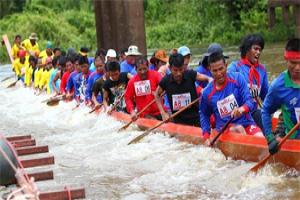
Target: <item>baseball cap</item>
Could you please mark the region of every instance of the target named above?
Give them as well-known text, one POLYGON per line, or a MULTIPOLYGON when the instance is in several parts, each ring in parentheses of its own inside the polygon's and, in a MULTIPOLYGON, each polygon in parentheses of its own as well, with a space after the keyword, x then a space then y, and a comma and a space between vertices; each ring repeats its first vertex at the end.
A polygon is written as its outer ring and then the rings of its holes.
MULTIPOLYGON (((216 43, 211 43, 213 44, 210 44, 208 48, 206 54, 205 52, 204 57, 208 57, 209 56, 213 53, 222 53, 223 55, 223 49, 220 44, 216 43)), ((229 57, 224 55, 224 58, 229 58, 229 57)))
POLYGON ((177 52, 183 56, 187 56, 187 55, 191 54, 191 53, 190 49, 186 46, 182 46, 178 48, 177 52))

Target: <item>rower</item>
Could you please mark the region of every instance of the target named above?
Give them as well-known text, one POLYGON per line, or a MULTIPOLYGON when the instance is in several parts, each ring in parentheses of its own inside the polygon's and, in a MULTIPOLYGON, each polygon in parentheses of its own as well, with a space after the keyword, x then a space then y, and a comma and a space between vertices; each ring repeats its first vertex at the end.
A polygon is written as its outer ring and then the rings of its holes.
POLYGON ((31 34, 28 39, 26 39, 22 42, 22 46, 25 50, 27 53, 27 55, 30 55, 38 57, 39 53, 40 53, 39 46, 37 42, 38 38, 36 33, 31 33, 31 34))
MULTIPOLYGON (((261 107, 262 102, 264 99, 268 91, 268 81, 267 72, 265 66, 259 63, 259 59, 263 49, 264 49, 264 40, 261 35, 257 34, 250 34, 244 38, 242 43, 240 47, 241 57, 240 61, 235 61, 231 63, 228 67, 228 72, 240 72, 243 76, 247 82, 250 93, 255 102, 258 106, 257 108, 261 107)), ((254 109, 251 114, 257 125, 262 129, 263 129, 261 117, 261 109, 254 109)))
POLYGON ((149 67, 150 70, 160 71, 158 70, 163 66, 167 65, 169 58, 167 55, 165 50, 161 49, 156 51, 155 52, 151 58, 150 61, 151 65, 149 67))
POLYGON ((117 55, 115 50, 113 49, 108 49, 107 53, 105 57, 105 63, 113 61, 119 61, 117 59, 117 55))
POLYGON ((28 61, 28 57, 26 57, 26 51, 22 50, 20 50, 18 54, 19 56, 19 58, 15 59, 12 66, 13 68, 13 72, 14 70, 16 74, 19 81, 21 79, 23 81, 24 81, 24 77, 26 66, 30 65, 29 64, 28 61))
POLYGON ((107 110, 109 105, 116 103, 119 101, 122 101, 116 109, 118 111, 126 111, 126 107, 125 102, 121 98, 125 91, 125 89, 129 80, 132 76, 130 73, 124 72, 120 72, 120 65, 117 61, 112 61, 107 64, 108 71, 109 77, 104 83, 103 88, 103 107, 105 112, 107 110))
POLYGON ((57 95, 61 94, 60 87, 61 83, 62 75, 65 69, 66 65, 66 57, 64 56, 60 56, 58 60, 58 63, 56 72, 53 79, 51 80, 50 85, 52 85, 52 93, 56 93, 54 94, 57 95))
MULTIPOLYGON (((162 77, 157 71, 151 70, 148 69, 148 60, 144 57, 139 57, 136 61, 137 69, 136 67, 137 73, 128 83, 124 98, 125 98, 127 112, 130 113, 132 120, 136 120, 138 116, 136 114, 135 108, 139 112, 152 101, 155 99, 153 94, 157 87, 162 77)), ((160 120, 162 119, 158 108, 155 102, 151 106, 142 113, 141 112, 140 117, 159 119, 160 120)))
POLYGON ((28 67, 26 67, 25 71, 25 75, 24 82, 26 87, 30 87, 31 86, 33 81, 34 81, 34 72, 35 72, 38 60, 33 56, 30 56, 29 59, 29 63, 28 67))
POLYGON ((81 71, 80 64, 79 66, 79 61, 80 55, 76 55, 73 59, 74 59, 74 71, 72 72, 71 73, 67 81, 66 89, 67 93, 66 97, 69 101, 70 100, 74 97, 74 87, 76 83, 76 77, 81 71))
POLYGON ((95 55, 94 63, 97 70, 90 75, 87 83, 86 94, 87 105, 90 106, 92 105, 92 88, 95 82, 104 75, 105 71, 105 64, 104 60, 102 56, 99 56, 95 55))
POLYGON ((232 116, 234 119, 230 125, 230 131, 239 132, 245 132, 249 135, 262 135, 261 130, 255 123, 250 113, 256 106, 250 95, 247 84, 242 75, 238 73, 227 73, 225 59, 222 53, 218 52, 211 54, 208 58, 208 65, 214 79, 214 81, 208 84, 203 93, 200 106, 201 119, 201 125, 203 132, 203 136, 205 140, 209 138, 211 129, 210 122, 210 118, 213 113, 216 121, 216 128, 218 132, 232 116))
POLYGON ((41 71, 41 75, 39 83, 39 87, 40 91, 39 94, 40 94, 44 91, 48 92, 49 91, 50 91, 49 87, 50 73, 50 72, 53 67, 53 63, 55 63, 57 62, 57 58, 51 59, 53 58, 49 57, 46 60, 46 65, 44 67, 42 73, 41 71))
POLYGON ((70 75, 74 69, 74 61, 75 59, 71 55, 66 57, 66 66, 65 70, 61 79, 60 87, 60 91, 63 95, 67 93, 67 90, 66 90, 68 78, 70 77, 70 75))
POLYGON ((79 64, 81 69, 81 71, 75 78, 74 93, 75 93, 74 97, 78 105, 82 102, 88 103, 86 98, 86 94, 87 82, 90 75, 89 66, 89 62, 87 56, 80 56, 79 60, 79 64))
MULTIPOLYGON (((210 77, 212 77, 212 75, 209 69, 208 68, 208 57, 213 53, 218 52, 222 54, 223 54, 223 50, 220 44, 216 43, 211 43, 208 48, 206 53, 204 55, 202 61, 200 61, 199 65, 196 69, 196 71, 202 74, 204 74, 210 77)), ((205 88, 207 86, 208 82, 199 82, 198 80, 197 84, 203 88, 205 88)), ((224 55, 224 58, 227 59, 230 57, 224 55)))
POLYGON ((103 101, 103 86, 105 81, 109 79, 109 74, 107 70, 108 66, 109 63, 107 63, 106 62, 105 67, 104 75, 100 78, 96 80, 92 87, 92 101, 95 107, 96 108, 100 108, 100 106, 103 101))
MULTIPOLYGON (((159 100, 162 93, 166 91, 167 98, 170 105, 170 109, 172 113, 174 113, 186 106, 197 98, 195 83, 196 80, 207 81, 211 79, 205 75, 196 72, 192 70, 185 70, 184 65, 184 57, 180 54, 172 54, 169 59, 171 74, 167 75, 161 80, 157 89, 155 93, 155 98, 163 120, 167 120, 170 116, 164 109, 160 100, 159 100)), ((195 104, 174 118, 175 123, 185 124, 199 127, 200 125, 199 121, 198 104, 195 104)))
POLYGON ((183 46, 179 47, 177 51, 178 51, 179 55, 180 53, 184 58, 184 68, 185 70, 189 69, 189 63, 191 59, 191 54, 192 56, 190 49, 186 46, 183 46))
MULTIPOLYGON (((296 123, 300 121, 300 38, 295 38, 289 40, 286 45, 285 50, 284 57, 286 61, 287 70, 283 72, 271 83, 270 87, 263 104, 262 115, 265 136, 268 142, 269 151, 272 155, 278 151, 278 143, 274 136, 272 132, 271 121, 271 116, 277 109, 281 108, 282 110, 284 126, 285 126, 285 133, 289 132, 295 125, 296 123)), ((291 136, 291 139, 300 139, 300 128, 291 136)))
POLYGON ((53 46, 51 41, 47 41, 46 48, 45 50, 41 51, 41 53, 39 55, 39 59, 43 60, 42 61, 42 64, 45 64, 47 57, 52 57, 53 59, 53 55, 54 55, 52 50, 53 46))
POLYGON ((136 68, 135 70, 136 64, 136 58, 141 55, 142 55, 139 51, 138 47, 133 45, 129 46, 127 53, 126 51, 125 53, 126 57, 125 61, 123 61, 120 65, 121 72, 125 72, 130 73, 133 75, 137 74, 136 73, 136 68))
POLYGON ((18 54, 19 50, 24 50, 24 49, 21 45, 21 37, 20 35, 16 35, 14 41, 13 45, 11 49, 11 55, 12 55, 14 60, 18 58, 19 57, 18 54))

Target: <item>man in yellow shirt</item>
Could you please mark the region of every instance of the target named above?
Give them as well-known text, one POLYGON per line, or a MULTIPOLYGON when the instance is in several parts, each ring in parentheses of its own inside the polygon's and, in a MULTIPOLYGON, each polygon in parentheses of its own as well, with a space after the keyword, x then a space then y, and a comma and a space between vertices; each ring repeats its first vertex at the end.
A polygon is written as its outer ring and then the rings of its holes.
POLYGON ((49 91, 48 86, 49 81, 50 77, 50 71, 52 68, 52 58, 50 57, 49 56, 46 60, 46 65, 42 73, 41 74, 40 83, 39 81, 39 86, 40 92, 44 92, 43 91, 45 88, 46 92, 49 91))
POLYGON ((25 73, 25 85, 26 87, 30 87, 31 86, 33 81, 34 81, 34 72, 36 69, 37 64, 38 60, 33 56, 30 56, 29 59, 29 64, 30 65, 26 66, 25 73))
POLYGON ((22 79, 22 81, 24 81, 23 77, 25 73, 26 66, 29 65, 28 60, 28 58, 26 58, 26 52, 23 50, 21 50, 17 53, 19 54, 19 58, 15 59, 13 63, 13 72, 14 70, 18 78, 19 79, 17 80, 22 79))
POLYGON ((39 46, 37 42, 38 38, 36 33, 31 33, 31 36, 30 34, 29 39, 27 39, 22 42, 22 46, 24 47, 27 52, 27 55, 38 56, 39 52, 40 54, 39 46))
POLYGON ((14 43, 11 49, 11 53, 13 57, 14 60, 18 58, 19 57, 18 54, 19 50, 23 50, 24 49, 21 45, 21 37, 20 35, 16 35, 14 41, 14 43))
POLYGON ((46 45, 46 49, 42 51, 41 52, 39 55, 39 59, 43 60, 42 61, 42 64, 45 64, 46 63, 46 59, 49 57, 52 57, 52 59, 54 54, 52 49, 53 47, 52 42, 48 41, 46 45))

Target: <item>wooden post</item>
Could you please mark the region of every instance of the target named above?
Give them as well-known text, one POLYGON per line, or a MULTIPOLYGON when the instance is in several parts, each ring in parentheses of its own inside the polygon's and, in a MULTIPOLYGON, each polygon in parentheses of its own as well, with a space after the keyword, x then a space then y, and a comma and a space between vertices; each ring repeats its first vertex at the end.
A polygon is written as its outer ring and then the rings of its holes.
POLYGON ((289 11, 289 7, 290 6, 286 5, 282 7, 282 11, 283 19, 284 24, 287 25, 289 24, 289 18, 290 18, 289 14, 290 16, 289 11))
POLYGON ((296 23, 295 37, 300 38, 300 5, 294 5, 293 7, 293 11, 296 23))
POLYGON ((275 9, 274 7, 270 7, 268 8, 269 16, 269 27, 270 29, 274 27, 276 18, 275 9))
POLYGON ((96 23, 97 47, 107 49, 112 48, 118 51, 127 48, 131 45, 135 45, 139 47, 139 51, 146 55, 145 25, 144 24, 144 13, 143 0, 94 0, 94 4, 96 23))

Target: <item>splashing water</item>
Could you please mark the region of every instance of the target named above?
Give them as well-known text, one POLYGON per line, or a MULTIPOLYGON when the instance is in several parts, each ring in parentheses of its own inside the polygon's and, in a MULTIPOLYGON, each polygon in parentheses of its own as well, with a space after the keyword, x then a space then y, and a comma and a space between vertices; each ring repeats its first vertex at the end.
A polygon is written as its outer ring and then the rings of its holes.
MULTIPOLYGON (((32 89, 25 88, 20 84, 13 88, 7 89, 2 84, 0 90, 0 131, 6 135, 30 134, 37 139, 38 144, 49 144, 50 154, 55 155, 56 165, 49 167, 54 170, 55 179, 50 181, 37 182, 37 186, 42 190, 50 188, 56 188, 68 185, 86 187, 87 199, 124 199, 128 200, 145 199, 300 199, 300 183, 299 172, 292 170, 283 170, 282 166, 274 165, 266 167, 256 175, 246 173, 255 164, 226 159, 219 150, 198 145, 198 146, 179 142, 174 138, 170 138, 163 133, 151 134, 143 139, 140 143, 128 146, 129 141, 141 133, 134 125, 126 131, 120 133, 116 132, 123 124, 104 114, 97 115, 88 113, 90 109, 83 106, 73 111, 74 102, 69 103, 61 102, 56 106, 50 107, 40 101, 47 99, 46 95, 35 96, 32 89)), ((9 66, 3 66, 1 70, 1 79, 8 75, 9 66)))

